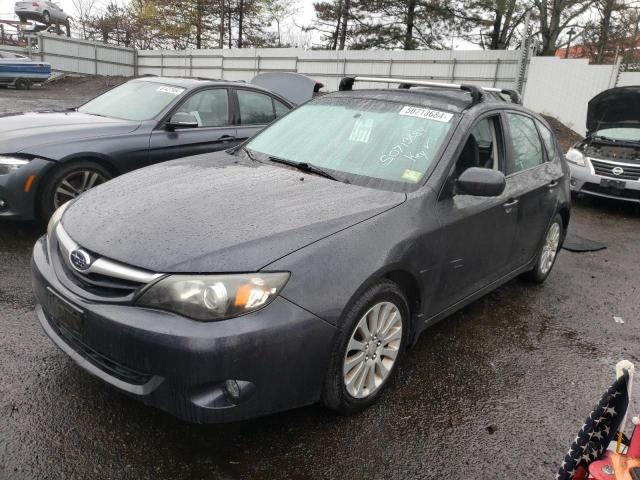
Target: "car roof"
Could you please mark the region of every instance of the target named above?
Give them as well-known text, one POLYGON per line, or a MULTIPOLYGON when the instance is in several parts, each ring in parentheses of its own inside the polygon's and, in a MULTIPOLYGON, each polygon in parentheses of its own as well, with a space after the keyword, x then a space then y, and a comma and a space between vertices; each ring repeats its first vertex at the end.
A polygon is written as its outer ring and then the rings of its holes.
POLYGON ((506 101, 498 95, 491 92, 485 92, 483 101, 474 104, 470 93, 462 90, 452 90, 433 87, 415 87, 410 89, 398 88, 353 90, 328 93, 322 97, 342 97, 383 100, 412 104, 428 108, 441 108, 452 112, 461 113, 472 106, 482 108, 488 105, 494 108, 498 105, 510 108, 523 109, 518 105, 506 101))
POLYGON ((190 89, 202 86, 214 85, 217 86, 233 86, 248 87, 257 90, 268 92, 268 90, 250 83, 241 81, 235 81, 216 79, 198 78, 166 77, 150 75, 148 76, 143 76, 130 80, 133 81, 144 81, 186 88, 190 89))

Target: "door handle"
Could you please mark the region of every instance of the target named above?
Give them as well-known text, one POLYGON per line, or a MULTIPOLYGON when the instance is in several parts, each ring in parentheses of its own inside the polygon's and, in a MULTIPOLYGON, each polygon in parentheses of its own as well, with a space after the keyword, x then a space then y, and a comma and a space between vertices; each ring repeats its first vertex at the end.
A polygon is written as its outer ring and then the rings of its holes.
POLYGON ((558 186, 558 183, 555 179, 548 184, 548 188, 551 189, 556 188, 554 187, 558 186))
POLYGON ((512 208, 516 205, 518 204, 519 200, 517 199, 510 199, 509 201, 502 205, 508 214, 512 208))
POLYGON ((220 140, 224 143, 232 141, 236 139, 236 137, 234 136, 228 135, 224 135, 220 137, 220 140))

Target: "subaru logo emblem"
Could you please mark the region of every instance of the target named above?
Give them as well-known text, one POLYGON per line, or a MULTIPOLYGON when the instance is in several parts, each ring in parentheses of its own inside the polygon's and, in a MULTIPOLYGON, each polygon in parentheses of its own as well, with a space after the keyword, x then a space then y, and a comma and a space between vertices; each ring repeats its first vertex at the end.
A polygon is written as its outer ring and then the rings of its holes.
POLYGON ((81 249, 76 249, 71 252, 69 256, 71 264, 76 270, 83 271, 87 270, 90 267, 92 260, 89 254, 85 251, 81 249))
POLYGON ((620 175, 624 173, 624 172, 623 168, 619 167, 615 167, 612 169, 612 173, 616 175, 620 175))

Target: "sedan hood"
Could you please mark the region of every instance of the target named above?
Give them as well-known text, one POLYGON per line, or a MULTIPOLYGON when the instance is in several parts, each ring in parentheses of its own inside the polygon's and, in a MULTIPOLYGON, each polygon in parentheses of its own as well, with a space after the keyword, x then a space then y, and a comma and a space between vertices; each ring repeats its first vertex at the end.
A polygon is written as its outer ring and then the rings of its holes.
MULTIPOLYGON (((127 264, 156 272, 206 273, 256 271, 282 257, 311 243, 377 215, 402 203, 407 198, 404 193, 390 192, 352 185, 302 173, 294 169, 244 160, 223 152, 212 155, 203 155, 161 164, 136 171, 118 178, 85 193, 65 213, 61 223, 69 235, 81 246, 93 252, 127 264)), ((365 238, 361 248, 367 248, 365 238)))
POLYGON ((590 133, 605 128, 634 127, 640 127, 640 86, 628 86, 624 87, 614 88, 605 91, 592 98, 588 103, 587 122, 587 128, 590 133))
POLYGON ((94 137, 115 135, 128 133, 138 128, 140 122, 134 122, 108 118, 71 111, 66 112, 36 112, 0 117, 0 154, 29 153, 29 147, 40 146, 48 144, 66 142, 94 137))

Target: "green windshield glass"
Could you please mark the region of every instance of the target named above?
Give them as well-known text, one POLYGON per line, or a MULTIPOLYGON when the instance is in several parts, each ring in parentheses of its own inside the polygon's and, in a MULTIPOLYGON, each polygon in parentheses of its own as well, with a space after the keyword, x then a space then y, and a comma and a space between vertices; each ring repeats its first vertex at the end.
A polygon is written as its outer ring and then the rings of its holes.
POLYGON ((184 88, 151 82, 139 81, 130 81, 111 90, 97 97, 78 108, 79 112, 126 120, 139 121, 152 119, 157 115, 174 100, 186 90, 184 88))
POLYGON ((334 171, 339 178, 341 171, 348 180, 351 175, 411 184, 419 183, 433 161, 454 121, 454 115, 447 112, 378 100, 345 98, 326 98, 302 106, 276 122, 247 144, 247 148, 254 152, 268 156, 296 162, 305 162, 321 168, 334 171))
POLYGON ((621 128, 610 128, 598 130, 595 135, 604 137, 615 140, 638 142, 640 142, 640 128, 632 128, 625 127, 621 128))

